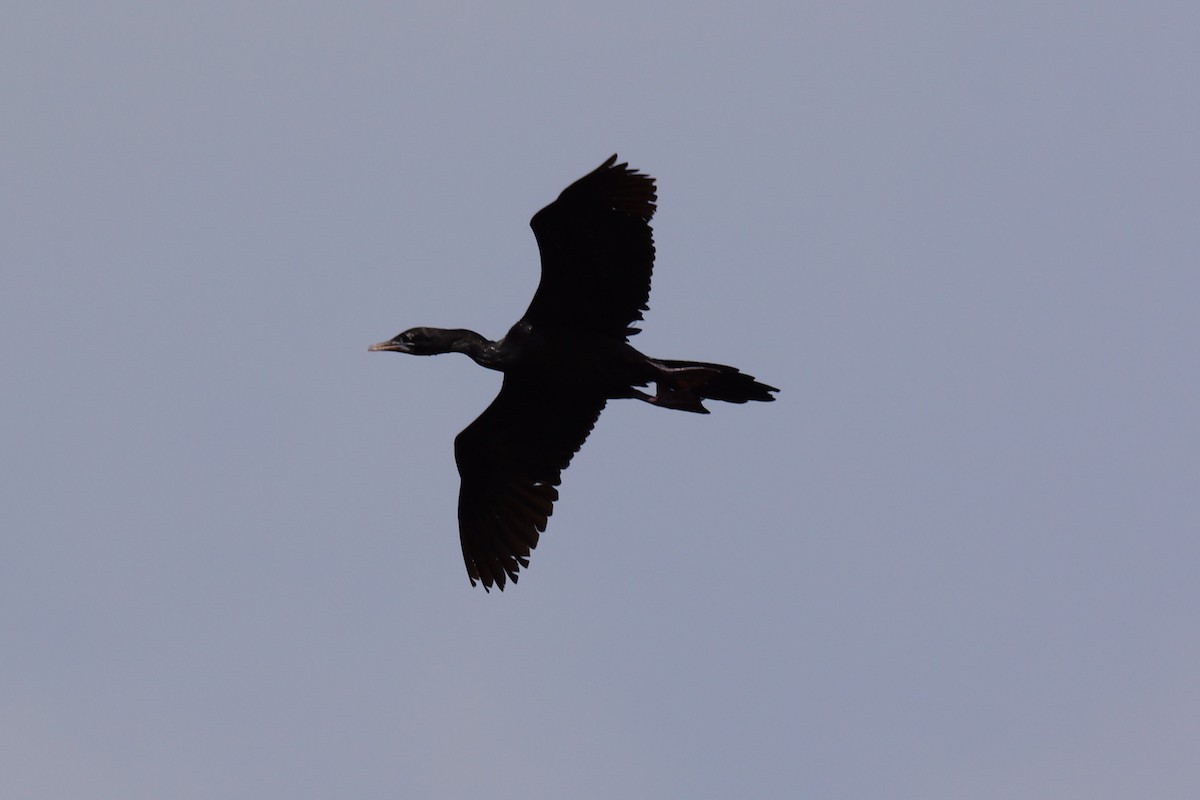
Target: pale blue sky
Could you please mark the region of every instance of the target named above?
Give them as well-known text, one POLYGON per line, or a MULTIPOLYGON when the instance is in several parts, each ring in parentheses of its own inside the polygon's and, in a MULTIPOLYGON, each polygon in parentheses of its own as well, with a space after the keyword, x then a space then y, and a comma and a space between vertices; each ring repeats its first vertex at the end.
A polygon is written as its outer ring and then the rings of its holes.
POLYGON ((0 796, 7 798, 734 798, 1193 798, 1200 795, 1200 380, 1197 376, 1200 225, 1199 10, 1186 3, 613 3, 593 7, 543 3, 57 3, 11 7, 0 30, 0 260, 0 417, 0 796), (463 358, 417 359, 365 352, 368 344, 420 323, 502 334, 526 307, 538 277, 529 216, 613 152, 659 180, 656 282, 639 347, 652 355, 732 363, 783 390, 775 405, 718 406, 708 418, 613 402, 564 479, 561 502, 521 584, 499 595, 470 589, 457 546, 452 438, 492 400, 500 379, 463 358))

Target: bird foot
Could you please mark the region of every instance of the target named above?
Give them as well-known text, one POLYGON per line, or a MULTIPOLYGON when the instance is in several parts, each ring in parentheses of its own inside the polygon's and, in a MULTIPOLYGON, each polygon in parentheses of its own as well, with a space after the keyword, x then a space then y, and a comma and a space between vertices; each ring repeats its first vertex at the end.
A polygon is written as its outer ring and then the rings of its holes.
POLYGON ((702 414, 710 413, 708 409, 703 406, 701 398, 685 390, 678 390, 668 385, 657 383, 657 394, 651 396, 643 392, 635 391, 637 398, 656 406, 702 414))

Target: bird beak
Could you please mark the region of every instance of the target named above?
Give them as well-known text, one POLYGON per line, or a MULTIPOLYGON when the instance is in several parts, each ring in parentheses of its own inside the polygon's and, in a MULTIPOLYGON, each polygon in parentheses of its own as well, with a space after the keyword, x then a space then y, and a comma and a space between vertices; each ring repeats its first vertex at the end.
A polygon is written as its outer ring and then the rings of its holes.
POLYGON ((409 352, 408 347, 403 344, 392 340, 373 344, 368 347, 368 352, 383 351, 391 351, 405 353, 409 352))

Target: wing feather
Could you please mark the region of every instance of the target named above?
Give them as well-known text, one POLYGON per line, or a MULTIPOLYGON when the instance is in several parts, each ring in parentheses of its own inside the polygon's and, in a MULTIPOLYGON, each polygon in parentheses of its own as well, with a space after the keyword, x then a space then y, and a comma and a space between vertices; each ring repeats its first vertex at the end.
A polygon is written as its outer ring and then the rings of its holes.
POLYGON ((566 188, 555 201, 538 212, 530 221, 541 253, 541 280, 524 320, 548 330, 558 328, 576 335, 590 334, 623 338, 637 331, 632 326, 647 308, 655 252, 650 222, 656 209, 655 179, 616 162, 616 154, 598 168, 566 188))
POLYGON ((460 536, 465 564, 472 584, 482 582, 486 590, 494 586, 503 590, 507 580, 517 581, 519 568, 528 567, 528 558, 546 528, 557 494, 562 472, 586 439, 605 404, 604 397, 553 387, 517 374, 506 374, 500 393, 483 414, 455 438, 455 456, 461 479, 458 509, 460 536))

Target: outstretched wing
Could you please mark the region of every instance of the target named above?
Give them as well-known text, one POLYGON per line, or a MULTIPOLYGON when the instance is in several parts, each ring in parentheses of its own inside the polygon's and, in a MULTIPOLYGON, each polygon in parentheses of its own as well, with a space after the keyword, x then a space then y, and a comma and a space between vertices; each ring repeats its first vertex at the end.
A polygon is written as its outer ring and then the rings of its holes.
POLYGON ((649 223, 655 211, 656 192, 654 179, 629 168, 626 163, 617 164, 615 154, 597 169, 566 188, 555 201, 538 212, 530 221, 541 253, 541 281, 523 320, 544 329, 624 338, 637 330, 630 327, 647 308, 655 250, 649 223))
POLYGON ((461 479, 458 510, 461 543, 465 562, 472 585, 481 580, 486 590, 494 585, 503 590, 507 579, 517 582, 519 568, 528 566, 528 559, 546 525, 558 493, 561 473, 586 439, 605 404, 605 398, 550 386, 518 375, 506 374, 500 393, 480 417, 459 434, 455 441, 455 456, 461 479))

